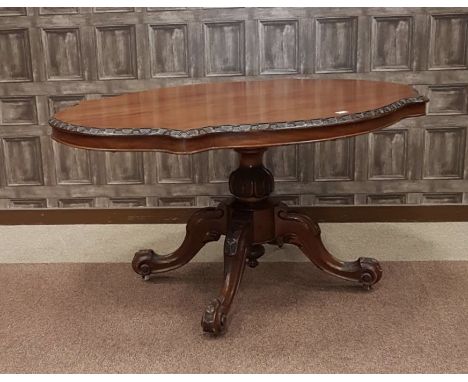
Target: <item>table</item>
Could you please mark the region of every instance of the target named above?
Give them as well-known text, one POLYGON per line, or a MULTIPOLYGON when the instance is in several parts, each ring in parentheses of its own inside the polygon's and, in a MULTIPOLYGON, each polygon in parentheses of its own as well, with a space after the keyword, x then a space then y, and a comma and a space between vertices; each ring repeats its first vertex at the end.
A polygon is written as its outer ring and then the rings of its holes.
POLYGON ((200 209, 188 220, 185 238, 180 247, 171 254, 161 256, 150 249, 139 250, 135 255, 132 264, 134 271, 146 279, 151 275, 176 269, 189 262, 206 243, 217 240, 224 234, 224 281, 219 295, 208 304, 202 316, 202 329, 217 336, 226 330, 228 314, 239 286, 246 264, 254 268, 265 251, 264 244, 282 245, 286 243, 296 245, 317 267, 334 276, 359 283, 368 289, 382 278, 382 268, 375 259, 363 257, 351 262, 341 261, 328 252, 321 240, 319 226, 308 216, 289 210, 285 204, 274 200, 270 196, 274 189, 274 176, 263 164, 264 153, 270 147, 275 146, 334 139, 362 134, 391 125, 405 118, 424 115, 427 98, 420 95, 410 86, 392 83, 356 80, 308 79, 278 79, 272 80, 206 83, 156 89, 96 100, 83 101, 78 105, 59 112, 49 120, 56 141, 79 148, 118 151, 143 151, 156 150, 174 153, 192 153, 213 149, 235 149, 239 156, 239 167, 229 175, 229 188, 233 198, 216 206, 200 209))

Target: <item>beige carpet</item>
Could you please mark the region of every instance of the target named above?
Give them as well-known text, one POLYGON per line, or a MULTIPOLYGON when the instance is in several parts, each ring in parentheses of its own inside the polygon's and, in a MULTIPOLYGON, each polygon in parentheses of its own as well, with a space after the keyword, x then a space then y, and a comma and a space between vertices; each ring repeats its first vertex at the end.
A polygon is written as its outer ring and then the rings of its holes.
POLYGON ((63 372, 174 373, 254 372, 315 373, 407 373, 468 372, 468 262, 393 262, 383 264, 384 276, 380 284, 368 293, 351 284, 325 275, 311 264, 297 263, 264 263, 255 269, 247 269, 234 309, 229 332, 223 337, 216 339, 202 334, 199 322, 203 308, 216 294, 221 282, 222 263, 191 264, 181 269, 145 282, 138 278, 127 264, 100 264, 0 265, 0 372, 51 373, 63 372))

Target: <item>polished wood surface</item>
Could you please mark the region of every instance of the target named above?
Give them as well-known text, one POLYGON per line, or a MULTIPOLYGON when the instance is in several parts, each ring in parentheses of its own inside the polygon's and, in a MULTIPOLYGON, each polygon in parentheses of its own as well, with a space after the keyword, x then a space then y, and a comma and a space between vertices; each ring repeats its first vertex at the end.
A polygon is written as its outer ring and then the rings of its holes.
POLYGON ((276 80, 209 83, 157 89, 96 100, 85 101, 76 106, 57 113, 55 118, 72 124, 100 128, 161 128, 181 130, 187 130, 210 126, 234 125, 301 120, 332 117, 338 112, 347 111, 347 114, 376 109, 401 99, 415 96, 416 92, 410 86, 384 82, 348 80, 280 79, 276 80))
POLYGON ((97 100, 88 100, 58 113, 51 119, 54 140, 77 147, 110 150, 158 150, 179 153, 189 153, 217 148, 235 148, 280 145, 344 137, 363 133, 387 126, 406 117, 424 115, 424 102, 412 103, 375 115, 364 115, 359 113, 378 110, 401 100, 417 97, 417 92, 408 85, 372 81, 350 80, 280 79, 276 80, 229 82, 209 83, 157 89, 97 100), (309 122, 293 128, 274 124, 299 122, 309 122), (266 130, 261 130, 261 124, 274 125, 266 130), (337 122, 334 118, 342 118, 347 116, 351 119, 337 122), (144 129, 153 129, 154 135, 144 129), (311 126, 311 121, 316 121, 317 125, 311 126), (194 133, 190 136, 180 135, 194 133), (232 130, 233 126, 240 128, 232 130))

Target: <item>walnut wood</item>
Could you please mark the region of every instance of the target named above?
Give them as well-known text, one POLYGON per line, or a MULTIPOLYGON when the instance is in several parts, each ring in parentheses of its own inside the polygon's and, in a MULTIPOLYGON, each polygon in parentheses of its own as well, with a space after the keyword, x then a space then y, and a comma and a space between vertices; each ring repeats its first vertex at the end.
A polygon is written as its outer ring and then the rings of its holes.
POLYGON ((264 252, 263 244, 272 243, 280 246, 284 243, 297 245, 316 266, 332 275, 359 283, 368 288, 380 280, 382 271, 376 259, 360 258, 353 262, 344 262, 333 257, 321 242, 319 226, 309 217, 290 210, 270 196, 274 189, 274 176, 263 164, 263 156, 268 147, 302 142, 332 139, 364 133, 387 126, 406 117, 423 115, 427 100, 408 86, 388 83, 348 80, 280 80, 268 81, 216 83, 169 88, 136 93, 108 99, 88 101, 59 113, 49 122, 53 129, 53 137, 58 141, 79 147, 109 150, 160 150, 178 153, 188 153, 216 148, 235 148, 239 155, 239 167, 229 176, 229 188, 233 196, 229 202, 220 204, 217 208, 205 208, 195 213, 188 222, 186 236, 181 246, 172 254, 161 256, 149 249, 136 252, 132 265, 135 272, 146 278, 152 273, 166 272, 178 268, 192 259, 205 243, 219 239, 222 234, 226 235, 224 247, 224 282, 220 294, 207 307, 202 317, 203 331, 218 335, 225 331, 228 315, 247 263, 254 268, 264 252))
POLYGON ((226 233, 227 224, 225 208, 221 207, 215 208, 208 208, 202 209, 194 213, 187 224, 185 239, 179 248, 171 254, 160 256, 150 249, 141 250, 136 253, 132 262, 132 266, 135 272, 139 274, 143 277, 150 275, 152 273, 160 273, 170 271, 178 268, 184 265, 192 259, 206 243, 213 241, 217 241, 221 235, 226 233))
POLYGON ((380 280, 382 272, 378 261, 368 258, 360 258, 353 262, 343 262, 333 257, 326 249, 321 241, 319 227, 309 216, 293 211, 282 203, 270 197, 273 190, 274 180, 272 174, 263 165, 264 148, 238 150, 240 158, 238 169, 232 172, 229 180, 230 188, 234 197, 226 203, 222 203, 216 208, 207 208, 197 211, 188 222, 186 236, 181 246, 173 253, 165 256, 157 255, 151 250, 143 250, 136 253, 132 264, 134 271, 144 277, 154 273, 160 273, 175 269, 189 262, 205 243, 219 239, 220 235, 225 234, 224 253, 224 282, 219 296, 210 302, 203 314, 201 323, 204 331, 216 335, 224 333, 227 327, 228 314, 237 291, 246 265, 253 267, 258 266, 258 258, 265 254, 263 244, 283 245, 284 243, 297 245, 316 266, 330 274, 348 280, 358 282, 367 289, 380 280))
POLYGON ((217 148, 229 148, 264 147, 339 138, 361 134, 390 125, 404 118, 424 115, 426 98, 419 96, 411 86, 382 82, 351 80, 280 79, 275 80, 210 83, 157 89, 97 100, 84 101, 76 106, 57 113, 49 122, 53 128, 52 136, 55 140, 76 147, 104 150, 157 150, 175 153, 190 153, 217 148))
POLYGON ((379 264, 375 259, 362 257, 353 262, 344 262, 333 257, 326 249, 321 239, 321 231, 318 225, 309 217, 283 208, 279 208, 275 216, 276 236, 282 238, 284 243, 293 244, 299 247, 306 256, 320 269, 335 276, 348 280, 359 282, 366 288, 368 288, 380 280, 382 275, 382 270, 379 264))
POLYGON ((249 212, 236 210, 233 210, 228 231, 224 243, 224 282, 219 296, 210 302, 203 314, 201 323, 204 331, 217 335, 221 334, 226 330, 228 314, 237 291, 240 284, 252 243, 252 228, 250 221, 249 212))

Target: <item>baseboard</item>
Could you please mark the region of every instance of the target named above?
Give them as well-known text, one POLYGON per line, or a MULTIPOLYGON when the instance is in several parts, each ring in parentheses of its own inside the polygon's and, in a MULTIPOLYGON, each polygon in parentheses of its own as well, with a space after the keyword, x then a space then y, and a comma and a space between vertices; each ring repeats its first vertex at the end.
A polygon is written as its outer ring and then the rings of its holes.
MULTIPOLYGON (((194 211, 199 208, 186 207, 182 208, 140 208, 100 209, 96 208, 82 209, 6 209, 0 210, 0 225, 51 225, 74 224, 180 224, 185 223, 194 211)), ((291 208, 306 214, 318 222, 342 223, 351 222, 461 222, 468 221, 468 205, 432 205, 428 206, 348 206, 312 207, 300 206, 291 208)))

